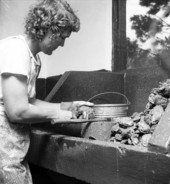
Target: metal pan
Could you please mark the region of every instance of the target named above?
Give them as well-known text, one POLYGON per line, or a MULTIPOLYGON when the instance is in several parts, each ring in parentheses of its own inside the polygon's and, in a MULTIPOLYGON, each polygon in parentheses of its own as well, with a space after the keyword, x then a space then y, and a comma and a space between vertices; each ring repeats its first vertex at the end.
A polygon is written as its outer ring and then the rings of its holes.
POLYGON ((113 118, 95 118, 93 119, 76 119, 62 120, 55 119, 51 121, 53 122, 50 123, 55 124, 57 123, 58 124, 78 124, 92 122, 97 122, 106 121, 110 122, 108 121, 113 121, 113 118))

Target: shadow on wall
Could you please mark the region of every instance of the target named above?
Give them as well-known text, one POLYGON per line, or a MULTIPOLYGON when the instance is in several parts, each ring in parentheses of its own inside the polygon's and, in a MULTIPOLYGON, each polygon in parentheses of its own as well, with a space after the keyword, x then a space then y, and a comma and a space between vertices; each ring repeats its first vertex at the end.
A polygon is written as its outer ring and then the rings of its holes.
POLYGON ((170 71, 168 75, 168 73, 158 62, 154 62, 152 59, 150 63, 149 61, 145 66, 144 64, 142 68, 138 67, 131 69, 127 70, 125 73, 125 93, 131 103, 130 107, 129 105, 129 110, 128 114, 131 115, 135 112, 141 112, 145 109, 146 103, 147 105, 149 95, 152 89, 158 87, 160 82, 161 82, 169 78, 170 71))
MULTIPOLYGON (((152 89, 159 86, 159 83, 169 78, 170 73, 166 66, 169 64, 168 62, 160 65, 158 61, 150 60, 151 61, 142 66, 144 67, 137 67, 133 65, 132 69, 129 69, 121 73, 117 74, 114 72, 108 72, 103 70, 99 71, 85 72, 76 71, 71 73, 67 80, 59 91, 54 95, 52 100, 55 102, 78 100, 86 100, 98 93, 106 91, 117 91, 125 94, 128 99, 131 103, 129 107, 128 115, 132 115, 135 112, 141 112, 145 109, 146 103, 147 105, 149 95, 152 89)), ((60 79, 63 75, 56 76, 50 77, 46 79, 40 78, 37 82, 37 98, 41 99, 45 99, 49 93, 60 79)))
POLYGON ((88 184, 84 182, 71 177, 66 176, 62 174, 54 172, 50 170, 37 166, 33 164, 30 164, 30 168, 33 180, 33 183, 36 184, 88 184))

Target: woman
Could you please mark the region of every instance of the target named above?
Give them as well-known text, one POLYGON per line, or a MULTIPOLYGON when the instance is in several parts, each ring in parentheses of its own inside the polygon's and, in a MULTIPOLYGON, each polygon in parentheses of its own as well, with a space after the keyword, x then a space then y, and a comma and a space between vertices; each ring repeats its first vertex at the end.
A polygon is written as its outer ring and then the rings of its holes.
MULTIPOLYGON (((68 3, 62 0, 41 0, 34 6, 30 10, 26 18, 25 31, 25 35, 14 36, 5 39, 0 42, 0 75, 1 73, 0 82, 0 184, 31 184, 32 180, 28 165, 25 159, 30 143, 30 124, 39 122, 39 123, 56 119, 62 119, 60 120, 75 118, 74 114, 70 111, 60 109, 60 104, 44 102, 35 98, 35 85, 41 64, 38 54, 40 52, 51 55, 53 51, 60 46, 64 46, 65 39, 69 37, 73 31, 75 32, 79 31, 80 25, 80 21, 71 8, 68 3)), ((94 105, 87 102, 73 102, 72 107, 77 107, 77 105, 94 105)))

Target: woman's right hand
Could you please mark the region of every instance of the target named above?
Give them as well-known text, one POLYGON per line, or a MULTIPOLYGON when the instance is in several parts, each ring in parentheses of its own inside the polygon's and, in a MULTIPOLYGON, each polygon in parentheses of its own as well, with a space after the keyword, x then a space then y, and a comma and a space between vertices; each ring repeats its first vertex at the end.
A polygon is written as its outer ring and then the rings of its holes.
POLYGON ((74 116, 72 112, 67 110, 57 110, 57 112, 55 116, 53 117, 52 118, 51 124, 52 122, 52 124, 56 124, 57 122, 62 121, 68 120, 74 118, 74 116))

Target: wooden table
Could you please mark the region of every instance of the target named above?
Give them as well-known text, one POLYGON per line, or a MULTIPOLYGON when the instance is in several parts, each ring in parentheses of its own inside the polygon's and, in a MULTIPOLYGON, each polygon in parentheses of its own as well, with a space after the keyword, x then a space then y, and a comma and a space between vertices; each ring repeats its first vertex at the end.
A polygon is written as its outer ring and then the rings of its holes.
POLYGON ((95 140, 88 140, 90 139, 55 134, 48 131, 38 130, 33 130, 31 137, 31 145, 28 156, 29 162, 37 165, 43 168, 49 169, 57 173, 59 173, 93 184, 162 184, 168 184, 170 180, 170 155, 151 151, 144 147, 124 145, 110 142, 95 140))

